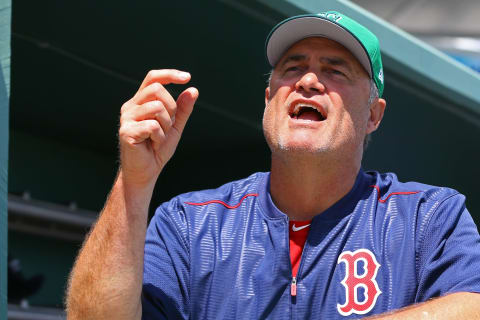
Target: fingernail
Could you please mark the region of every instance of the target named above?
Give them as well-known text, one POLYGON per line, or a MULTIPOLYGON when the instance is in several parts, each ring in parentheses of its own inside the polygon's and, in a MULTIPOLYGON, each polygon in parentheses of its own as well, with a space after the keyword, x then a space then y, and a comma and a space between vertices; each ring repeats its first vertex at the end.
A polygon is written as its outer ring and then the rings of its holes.
POLYGON ((172 125, 175 123, 175 114, 171 119, 172 125))
POLYGON ((185 80, 189 78, 190 76, 190 74, 185 72, 181 72, 180 74, 179 72, 179 77, 180 79, 185 80))

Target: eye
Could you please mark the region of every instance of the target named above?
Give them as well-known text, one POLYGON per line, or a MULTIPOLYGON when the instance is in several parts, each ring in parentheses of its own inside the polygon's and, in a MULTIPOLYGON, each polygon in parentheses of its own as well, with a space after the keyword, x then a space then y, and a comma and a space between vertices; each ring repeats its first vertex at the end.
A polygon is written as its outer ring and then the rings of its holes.
POLYGON ((285 71, 286 72, 292 71, 296 71, 300 69, 299 68, 298 66, 290 66, 292 67, 288 67, 285 71))
POLYGON ((342 76, 346 76, 343 72, 337 69, 329 69, 329 72, 333 74, 342 76))

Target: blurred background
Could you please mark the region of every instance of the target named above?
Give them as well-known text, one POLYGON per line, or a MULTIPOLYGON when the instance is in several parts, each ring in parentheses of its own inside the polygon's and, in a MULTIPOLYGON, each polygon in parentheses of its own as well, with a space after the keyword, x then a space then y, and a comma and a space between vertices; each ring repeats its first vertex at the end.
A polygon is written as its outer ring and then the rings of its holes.
MULTIPOLYGON (((62 311, 66 280, 86 233, 102 208, 118 168, 117 135, 119 109, 135 92, 148 70, 159 68, 176 68, 192 73, 191 84, 199 89, 200 97, 175 155, 160 178, 151 205, 151 212, 162 202, 180 193, 214 187, 257 171, 269 171, 270 154, 261 130, 267 74, 270 70, 264 55, 264 41, 271 28, 285 17, 303 13, 337 9, 366 25, 379 37, 383 53, 387 111, 381 127, 374 135, 363 162, 364 169, 396 172, 402 182, 412 180, 455 188, 467 196, 467 206, 478 224, 480 220, 480 203, 474 179, 479 177, 480 146, 480 5, 478 1, 417 0, 295 1, 291 0, 145 1, 13 1, 11 5, 11 58, 8 172, 8 250, 9 290, 8 319, 59 319, 64 316, 62 311)), ((168 86, 175 97, 185 86, 168 86)))

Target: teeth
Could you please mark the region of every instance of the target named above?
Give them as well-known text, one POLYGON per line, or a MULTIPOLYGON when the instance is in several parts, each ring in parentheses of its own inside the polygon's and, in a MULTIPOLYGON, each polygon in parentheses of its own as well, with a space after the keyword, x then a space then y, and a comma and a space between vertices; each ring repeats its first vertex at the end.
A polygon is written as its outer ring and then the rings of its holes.
POLYGON ((298 115, 298 113, 300 110, 300 108, 304 107, 311 108, 315 110, 320 113, 320 112, 317 108, 316 106, 308 104, 297 104, 294 109, 293 111, 293 115, 298 115))

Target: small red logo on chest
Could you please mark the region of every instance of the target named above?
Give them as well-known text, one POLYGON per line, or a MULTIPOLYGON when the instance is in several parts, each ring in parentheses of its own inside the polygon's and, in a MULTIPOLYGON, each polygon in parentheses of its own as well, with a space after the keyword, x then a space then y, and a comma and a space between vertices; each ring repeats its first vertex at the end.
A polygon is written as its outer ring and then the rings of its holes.
POLYGON ((371 251, 367 249, 359 249, 353 252, 347 251, 341 253, 338 259, 338 264, 344 261, 346 268, 346 273, 345 277, 341 283, 345 288, 346 293, 345 295, 346 299, 343 305, 337 303, 337 309, 340 314, 347 317, 353 313, 358 314, 366 314, 374 307, 377 299, 381 292, 375 279, 380 265, 371 251), (359 301, 359 291, 361 287, 364 290, 363 301, 359 301), (363 273, 359 275, 359 262, 363 262, 363 273))

